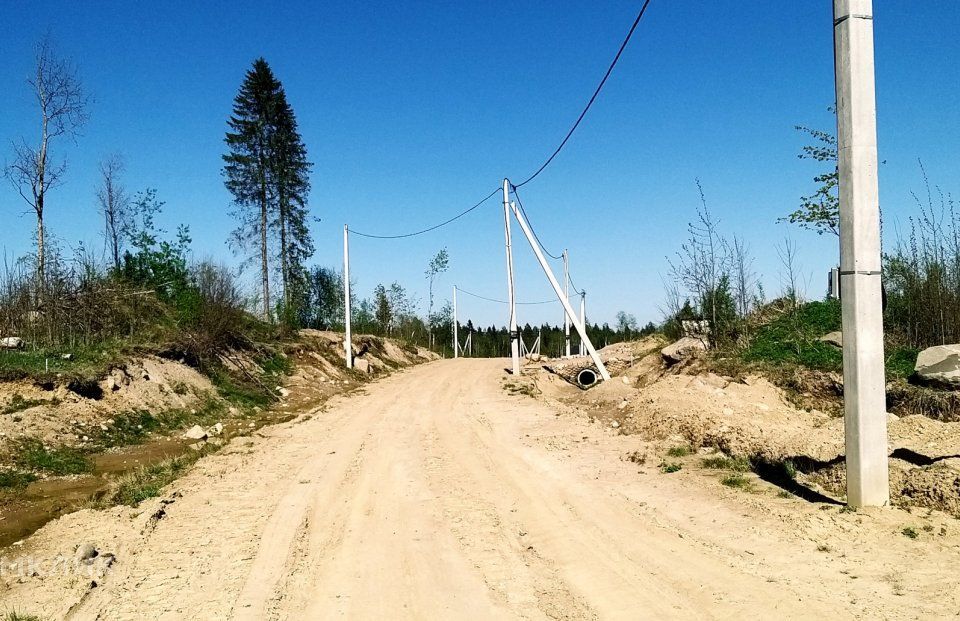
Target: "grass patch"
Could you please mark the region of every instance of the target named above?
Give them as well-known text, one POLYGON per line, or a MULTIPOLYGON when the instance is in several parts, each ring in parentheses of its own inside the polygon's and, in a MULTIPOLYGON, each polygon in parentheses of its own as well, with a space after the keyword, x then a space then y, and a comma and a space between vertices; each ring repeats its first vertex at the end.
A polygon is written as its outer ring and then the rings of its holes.
POLYGON ((539 392, 533 384, 523 383, 525 384, 515 384, 511 382, 506 382, 503 387, 512 395, 523 395, 531 397, 535 397, 539 392))
POLYGON ((18 393, 15 393, 12 397, 11 402, 0 411, 0 415, 7 415, 16 413, 37 406, 47 404, 55 406, 61 402, 55 398, 50 400, 36 399, 27 399, 18 393))
POLYGON ((908 527, 903 528, 901 532, 903 535, 911 539, 916 539, 919 537, 919 533, 915 528, 911 526, 906 526, 908 527))
POLYGON ((667 455, 671 457, 684 457, 690 455, 693 451, 691 447, 687 446, 674 446, 667 451, 667 455))
POLYGON ((816 339, 827 333, 840 329, 840 303, 836 299, 822 302, 811 302, 781 314, 768 323, 757 328, 749 345, 740 355, 745 362, 763 362, 775 364, 792 363, 819 370, 836 371, 842 369, 842 355, 840 349, 816 339))
POLYGON ((25 379, 44 381, 78 379, 98 379, 106 374, 112 367, 120 365, 133 351, 133 347, 128 343, 117 340, 108 340, 96 344, 63 348, 12 350, 0 350, 0 381, 11 381, 25 379), (69 359, 65 359, 63 355, 69 355, 69 359))
POLYGON ((20 440, 15 444, 12 450, 12 461, 18 469, 35 472, 42 472, 60 476, 67 475, 89 473, 92 469, 92 464, 83 451, 69 447, 47 448, 39 438, 28 437, 20 440))
POLYGON ((244 409, 252 409, 256 407, 266 408, 272 405, 276 400, 276 396, 270 389, 257 386, 250 382, 240 382, 226 371, 218 371, 210 374, 210 378, 220 396, 244 409))
POLYGON ((662 462, 660 468, 663 473, 674 473, 679 471, 682 469, 682 465, 678 463, 674 462, 662 462))
POLYGON ((104 448, 142 443, 152 433, 161 433, 181 429, 195 425, 207 425, 216 422, 225 416, 225 404, 214 399, 208 399, 192 409, 178 409, 155 413, 145 410, 124 412, 114 417, 114 424, 108 427, 106 431, 98 431, 94 439, 97 445, 104 448))
POLYGON ((33 473, 16 470, 4 470, 0 472, 0 491, 5 490, 21 490, 38 478, 33 473))
POLYGON ((752 485, 749 479, 742 474, 738 473, 734 473, 726 476, 721 479, 722 484, 728 487, 739 489, 747 489, 752 485))
POLYGON ((3 621, 42 621, 42 618, 36 615, 13 611, 9 611, 3 615, 3 621))
POLYGON ((207 444, 201 450, 182 455, 150 466, 140 468, 117 479, 108 492, 93 500, 93 506, 100 509, 118 505, 135 506, 147 499, 159 496, 163 488, 184 474, 200 458, 217 450, 218 447, 207 444))
POLYGON ((749 461, 743 458, 732 458, 722 455, 717 455, 704 458, 701 463, 704 468, 720 470, 730 470, 736 472, 746 472, 750 470, 750 465, 749 461))

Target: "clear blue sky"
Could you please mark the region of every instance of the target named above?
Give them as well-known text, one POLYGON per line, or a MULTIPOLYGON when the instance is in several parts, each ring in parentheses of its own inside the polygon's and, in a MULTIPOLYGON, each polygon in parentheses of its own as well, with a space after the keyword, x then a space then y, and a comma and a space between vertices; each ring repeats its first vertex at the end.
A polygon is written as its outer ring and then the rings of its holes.
MULTIPOLYGON (((117 150, 127 158, 126 185, 132 190, 154 186, 167 205, 163 221, 172 230, 181 221, 192 227, 195 255, 236 262, 224 243, 233 224, 227 215, 230 201, 220 175, 223 136, 233 97, 254 57, 265 56, 284 85, 296 111, 314 167, 312 205, 317 263, 340 267, 342 224, 377 234, 425 227, 465 208, 496 187, 504 175, 518 180, 530 174, 558 143, 596 85, 640 6, 640 1, 428 3, 284 2, 44 2, 7 1, 0 7, 0 159, 9 159, 11 139, 36 136, 36 115, 24 80, 31 70, 33 44, 49 29, 63 54, 74 59, 94 100, 90 121, 76 144, 62 142, 54 148, 70 162, 65 185, 48 196, 48 224, 66 246, 102 244, 94 197, 98 159, 117 150)), ((779 291, 776 242, 788 235, 798 243, 811 298, 821 296, 826 272, 837 253, 837 241, 776 222, 812 190, 817 165, 796 159, 804 140, 792 127, 799 123, 831 130, 833 91, 831 3, 826 0, 795 2, 656 0, 587 119, 552 166, 521 192, 528 212, 549 249, 569 248, 575 284, 587 288, 590 320, 609 321, 623 308, 641 320, 658 319, 667 257, 678 248, 698 201, 695 178, 701 179, 710 207, 721 219, 723 231, 748 239, 769 292, 779 291)), ((914 209, 909 191, 923 189, 916 158, 922 158, 932 181, 956 191, 960 142, 959 3, 942 0, 928 3, 876 2, 876 26, 881 188, 888 242, 914 209)), ((505 297, 501 208, 493 201, 453 226, 408 241, 353 240, 352 271, 364 296, 379 282, 399 281, 426 299, 424 269, 432 253, 447 245, 453 264, 438 286, 444 299, 453 283, 494 297, 505 297)), ((0 245, 8 255, 27 252, 33 223, 18 195, 8 184, 0 186, 0 245)), ((544 299, 550 290, 522 239, 517 240, 518 298, 544 299)), ((483 324, 506 321, 503 308, 463 298, 461 315, 483 324)), ((536 306, 521 309, 520 322, 559 321, 560 312, 536 306)))

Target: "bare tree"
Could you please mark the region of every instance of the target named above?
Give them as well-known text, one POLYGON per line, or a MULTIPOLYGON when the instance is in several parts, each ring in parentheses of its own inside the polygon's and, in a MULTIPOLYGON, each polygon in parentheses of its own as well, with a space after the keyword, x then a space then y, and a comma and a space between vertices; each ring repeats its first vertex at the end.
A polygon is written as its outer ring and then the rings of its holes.
POLYGON ((102 160, 100 166, 101 180, 96 192, 98 203, 104 218, 104 232, 106 248, 110 255, 115 269, 120 269, 120 260, 124 237, 130 226, 131 222, 130 198, 121 182, 120 177, 125 167, 120 154, 113 154, 102 160))
POLYGON ((675 260, 668 259, 671 271, 671 277, 694 297, 694 301, 699 307, 700 313, 715 326, 717 318, 716 296, 714 295, 724 278, 729 278, 730 258, 728 245, 718 231, 719 220, 715 218, 709 210, 699 178, 696 182, 700 198, 696 221, 688 223, 688 240, 681 245, 675 260))
POLYGON ((797 261, 797 253, 798 251, 796 243, 789 238, 785 238, 782 246, 777 245, 777 252, 782 264, 781 281, 784 291, 783 297, 790 303, 792 309, 796 308, 802 300, 802 293, 800 290, 800 267, 797 261))
POLYGON ((756 283, 756 275, 753 269, 753 258, 750 254, 749 247, 742 238, 734 235, 730 248, 730 259, 732 267, 734 281, 733 286, 735 299, 739 316, 744 319, 749 314, 754 297, 754 290, 756 283))
POLYGON ((36 45, 35 74, 26 81, 31 88, 40 112, 40 137, 38 145, 29 144, 24 138, 14 144, 14 161, 5 167, 4 174, 34 211, 37 219, 37 253, 36 272, 38 289, 42 290, 45 278, 44 215, 47 191, 62 183, 67 162, 54 160, 51 155, 51 144, 61 136, 75 137, 87 118, 88 99, 72 64, 65 60, 57 57, 51 37, 46 36, 36 45))

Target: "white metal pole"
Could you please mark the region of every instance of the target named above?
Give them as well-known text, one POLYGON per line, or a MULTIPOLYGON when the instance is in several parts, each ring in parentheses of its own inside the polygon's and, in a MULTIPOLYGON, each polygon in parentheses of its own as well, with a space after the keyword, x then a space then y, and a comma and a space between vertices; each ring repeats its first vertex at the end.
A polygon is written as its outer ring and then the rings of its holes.
POLYGON ((513 260, 511 242, 510 211, 509 193, 510 187, 509 180, 505 178, 503 182, 503 200, 505 224, 505 234, 508 282, 509 329, 511 344, 512 374, 516 375, 520 374, 519 334, 517 328, 517 322, 515 301, 513 260))
MULTIPOLYGON (((580 318, 581 324, 583 327, 585 333, 586 330, 585 300, 586 292, 582 290, 581 294, 580 313, 580 318)), ((579 355, 583 356, 585 352, 584 344, 581 339, 579 351, 579 355)))
POLYGON ((853 507, 886 505, 889 501, 888 445, 883 341, 877 140, 872 0, 834 0, 834 26, 840 216, 841 300, 842 312, 847 501, 853 507))
POLYGON ((549 266, 539 246, 535 241, 529 226, 515 205, 511 204, 512 210, 533 251, 560 301, 567 315, 575 326, 603 380, 610 380, 610 376, 604 364, 587 336, 583 326, 576 320, 574 311, 549 266))
POLYGON ((346 367, 353 368, 351 324, 350 285, 349 260, 349 236, 348 225, 344 224, 344 269, 343 273, 344 287, 345 338, 344 343, 346 367))
MULTIPOLYGON (((569 275, 569 259, 567 249, 564 249, 562 254, 564 269, 564 296, 569 302, 569 286, 570 282, 569 275)), ((565 357, 571 357, 570 329, 570 317, 564 312, 564 319, 565 357)))
POLYGON ((453 288, 453 341, 454 357, 456 360, 459 356, 458 354, 459 344, 458 335, 457 302, 457 288, 455 285, 453 288))

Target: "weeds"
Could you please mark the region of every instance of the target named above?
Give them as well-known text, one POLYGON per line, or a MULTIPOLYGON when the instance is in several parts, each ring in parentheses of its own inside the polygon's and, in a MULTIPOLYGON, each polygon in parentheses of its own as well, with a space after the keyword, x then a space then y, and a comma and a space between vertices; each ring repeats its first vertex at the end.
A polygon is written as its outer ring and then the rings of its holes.
POLYGON ((739 489, 748 489, 752 485, 749 479, 743 475, 738 473, 735 473, 724 476, 721 480, 722 484, 728 487, 739 489))
POLYGON ((693 452, 691 447, 682 445, 672 447, 667 451, 667 455, 671 457, 684 457, 689 455, 693 452))
POLYGON ((96 437, 97 444, 103 448, 141 443, 151 434, 186 428, 195 424, 205 425, 214 423, 225 414, 225 406, 215 399, 209 398, 195 408, 170 410, 154 414, 146 410, 140 410, 125 412, 115 416, 114 423, 96 437))
POLYGON ((33 473, 16 470, 4 470, 0 472, 0 491, 5 490, 21 490, 38 478, 33 473))
POLYGON ((743 458, 732 458, 722 455, 717 455, 704 458, 701 463, 704 468, 722 470, 730 470, 736 472, 746 472, 750 470, 750 465, 749 461, 743 458))
POLYGON ((55 398, 50 400, 36 399, 26 399, 17 392, 12 397, 11 402, 0 411, 0 415, 8 415, 23 411, 36 406, 49 404, 55 406, 61 402, 55 398))
POLYGON ((159 496, 163 488, 181 476, 202 457, 216 451, 218 447, 207 443, 202 449, 149 466, 140 468, 117 479, 108 492, 93 500, 93 507, 101 509, 117 505, 135 506, 147 499, 159 496))
POLYGON ((35 615, 13 611, 9 611, 3 616, 3 621, 42 621, 41 617, 35 615))
POLYGON ((12 461, 17 468, 28 471, 49 473, 55 475, 68 475, 89 473, 92 469, 92 464, 81 450, 70 447, 48 448, 39 438, 28 437, 20 440, 13 447, 12 461))
POLYGON ((663 473, 674 473, 679 471, 682 469, 682 465, 680 463, 672 462, 661 462, 660 468, 663 473))
POLYGON ((908 526, 903 528, 901 532, 903 535, 911 539, 918 539, 919 535, 918 531, 912 526, 908 526))

